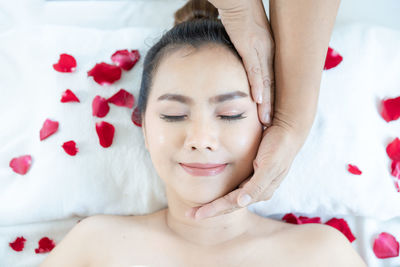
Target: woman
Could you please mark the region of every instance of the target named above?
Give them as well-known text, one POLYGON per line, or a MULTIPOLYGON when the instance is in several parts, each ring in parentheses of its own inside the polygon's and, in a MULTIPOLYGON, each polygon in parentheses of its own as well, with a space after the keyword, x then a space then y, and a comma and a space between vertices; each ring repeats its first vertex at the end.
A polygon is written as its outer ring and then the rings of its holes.
POLYGON ((256 215, 243 208, 207 219, 195 220, 185 216, 185 211, 193 207, 204 204, 224 195, 235 188, 253 172, 253 163, 263 132, 263 127, 258 119, 256 103, 252 99, 246 74, 241 59, 218 18, 218 11, 205 1, 201 6, 186 5, 175 13, 175 18, 183 20, 164 35, 149 51, 145 59, 139 100, 145 144, 154 165, 166 188, 168 207, 153 214, 142 216, 120 216, 98 215, 87 218, 77 224, 53 250, 41 266, 203 266, 366 266, 343 235, 329 226, 317 224, 293 225, 256 215))

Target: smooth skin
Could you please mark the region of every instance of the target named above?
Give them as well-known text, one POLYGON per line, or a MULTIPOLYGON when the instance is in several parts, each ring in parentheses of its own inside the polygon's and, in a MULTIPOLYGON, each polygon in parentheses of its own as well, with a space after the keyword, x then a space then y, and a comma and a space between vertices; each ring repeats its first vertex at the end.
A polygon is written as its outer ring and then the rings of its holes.
POLYGON ((218 9, 222 22, 235 46, 242 58, 247 74, 253 98, 258 104, 260 96, 263 102, 258 105, 258 113, 260 121, 266 126, 254 163, 254 174, 243 182, 238 188, 223 196, 205 205, 192 208, 187 211, 187 216, 198 220, 215 216, 236 210, 256 202, 269 200, 287 174, 294 159, 305 142, 314 120, 317 106, 322 73, 330 38, 339 6, 341 0, 328 0, 324 1, 312 0, 291 1, 287 0, 270 0, 270 25, 261 0, 208 0, 218 9), (246 203, 245 195, 249 196, 246 203))

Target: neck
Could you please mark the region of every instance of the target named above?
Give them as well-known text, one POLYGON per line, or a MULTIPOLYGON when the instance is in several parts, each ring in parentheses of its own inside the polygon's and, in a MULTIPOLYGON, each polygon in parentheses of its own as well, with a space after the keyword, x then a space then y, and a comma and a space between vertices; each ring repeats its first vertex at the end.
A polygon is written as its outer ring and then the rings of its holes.
POLYGON ((166 222, 168 226, 175 234, 189 242, 202 246, 216 246, 234 240, 248 232, 254 215, 245 208, 241 208, 232 212, 200 220, 196 220, 191 218, 185 217, 185 212, 191 208, 201 205, 201 203, 188 203, 181 200, 174 192, 167 190, 168 208, 166 212, 166 222))

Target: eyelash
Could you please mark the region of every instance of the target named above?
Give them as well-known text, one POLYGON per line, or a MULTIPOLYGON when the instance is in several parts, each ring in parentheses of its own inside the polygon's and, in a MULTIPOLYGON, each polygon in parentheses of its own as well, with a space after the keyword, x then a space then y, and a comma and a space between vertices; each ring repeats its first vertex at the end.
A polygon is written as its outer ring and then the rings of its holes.
MULTIPOLYGON (((178 116, 170 116, 164 115, 162 114, 160 118, 166 121, 171 122, 182 121, 183 119, 186 115, 178 116)), ((241 116, 245 113, 244 112, 242 113, 237 115, 231 116, 226 116, 222 115, 218 116, 220 117, 224 120, 228 121, 232 121, 242 119, 247 117, 245 117, 241 116)))

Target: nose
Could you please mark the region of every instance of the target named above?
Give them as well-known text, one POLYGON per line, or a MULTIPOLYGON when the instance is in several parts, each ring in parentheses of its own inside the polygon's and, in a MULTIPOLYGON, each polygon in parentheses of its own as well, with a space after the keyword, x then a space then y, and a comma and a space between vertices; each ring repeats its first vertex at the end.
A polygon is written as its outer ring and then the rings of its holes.
POLYGON ((185 149, 192 151, 196 150, 203 151, 216 151, 219 146, 217 129, 211 123, 206 120, 196 121, 189 124, 192 124, 188 126, 186 137, 184 145, 185 149))

